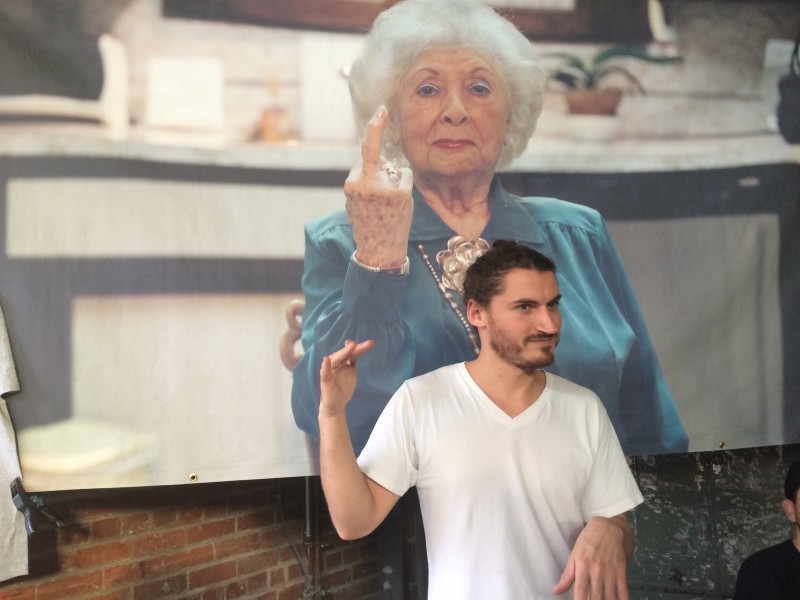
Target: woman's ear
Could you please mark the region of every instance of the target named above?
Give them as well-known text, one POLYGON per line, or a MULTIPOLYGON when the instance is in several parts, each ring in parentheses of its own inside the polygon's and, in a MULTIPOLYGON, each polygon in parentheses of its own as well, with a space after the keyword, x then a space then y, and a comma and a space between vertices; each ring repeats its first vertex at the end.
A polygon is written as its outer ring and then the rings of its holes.
POLYGON ((798 518, 800 517, 797 513, 795 503, 788 499, 784 499, 782 502, 782 506, 785 514, 788 520, 794 524, 798 524, 798 518))

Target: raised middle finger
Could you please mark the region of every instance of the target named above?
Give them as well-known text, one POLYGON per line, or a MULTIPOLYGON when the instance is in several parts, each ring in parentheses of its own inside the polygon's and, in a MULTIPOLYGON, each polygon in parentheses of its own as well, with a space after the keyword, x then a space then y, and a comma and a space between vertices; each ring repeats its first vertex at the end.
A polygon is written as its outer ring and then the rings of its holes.
POLYGON ((381 105, 373 116, 368 122, 361 150, 363 172, 369 176, 377 174, 381 165, 381 144, 383 132, 388 121, 388 113, 385 106, 381 105))

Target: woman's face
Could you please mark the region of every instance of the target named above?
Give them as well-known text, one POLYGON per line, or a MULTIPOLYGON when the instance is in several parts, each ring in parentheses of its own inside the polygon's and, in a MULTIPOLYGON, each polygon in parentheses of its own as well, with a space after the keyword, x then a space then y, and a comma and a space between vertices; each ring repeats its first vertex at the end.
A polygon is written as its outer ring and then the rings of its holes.
POLYGON ((468 49, 432 49, 420 55, 401 84, 393 118, 393 125, 399 134, 400 145, 416 176, 461 176, 469 174, 485 177, 492 177, 507 132, 510 112, 508 88, 496 65, 479 53, 468 49))

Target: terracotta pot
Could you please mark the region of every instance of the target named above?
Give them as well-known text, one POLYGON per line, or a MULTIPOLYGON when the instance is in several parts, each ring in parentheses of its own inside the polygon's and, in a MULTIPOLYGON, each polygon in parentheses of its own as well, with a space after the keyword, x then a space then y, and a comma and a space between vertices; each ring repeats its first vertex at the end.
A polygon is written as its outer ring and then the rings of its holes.
POLYGON ((576 89, 567 91, 566 98, 568 106, 569 112, 575 114, 600 115, 615 115, 622 96, 621 90, 610 88, 593 88, 589 89, 576 89))

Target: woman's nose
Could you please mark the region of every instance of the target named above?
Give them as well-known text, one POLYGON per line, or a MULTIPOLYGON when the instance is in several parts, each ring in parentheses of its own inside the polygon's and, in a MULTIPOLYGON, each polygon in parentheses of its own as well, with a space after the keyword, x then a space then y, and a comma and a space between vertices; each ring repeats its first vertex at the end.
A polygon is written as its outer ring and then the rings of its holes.
POLYGON ((444 122, 455 125, 459 125, 467 121, 469 115, 460 93, 452 93, 447 95, 443 109, 442 118, 444 122))

